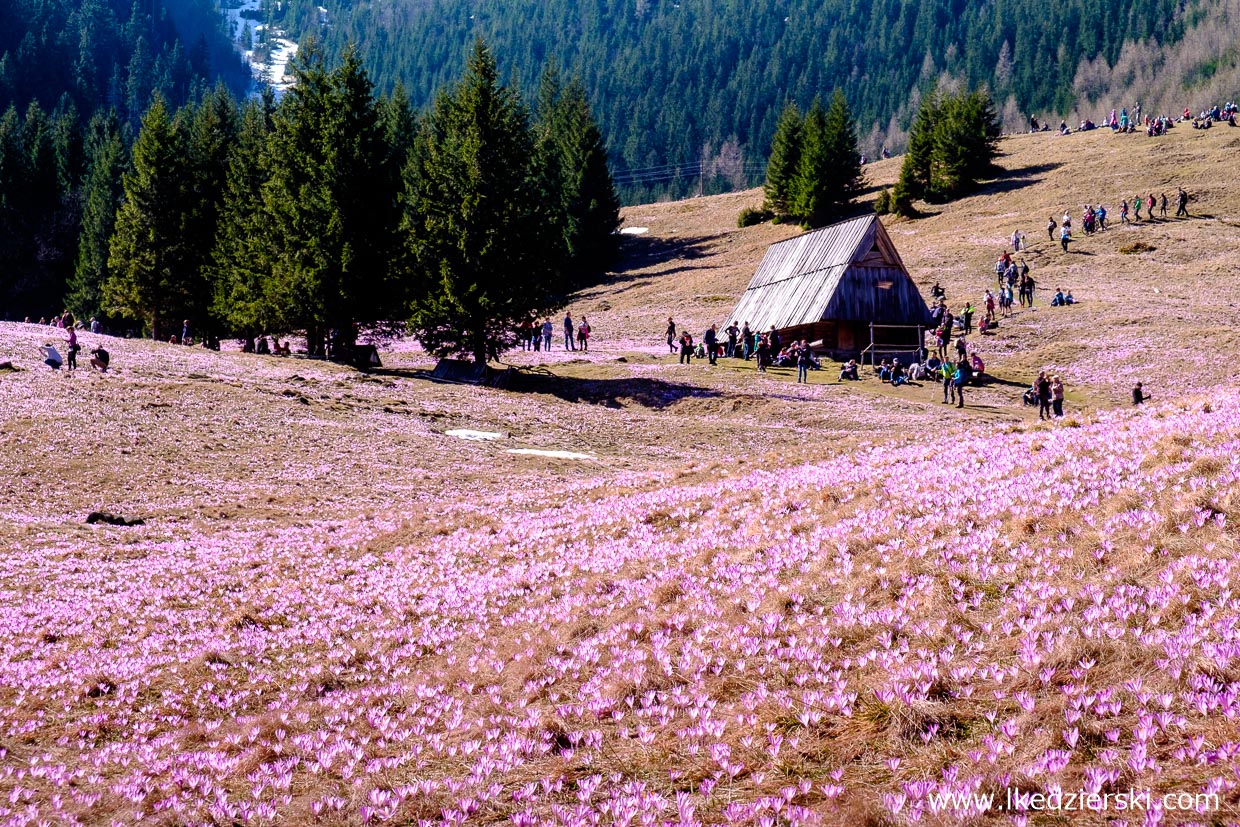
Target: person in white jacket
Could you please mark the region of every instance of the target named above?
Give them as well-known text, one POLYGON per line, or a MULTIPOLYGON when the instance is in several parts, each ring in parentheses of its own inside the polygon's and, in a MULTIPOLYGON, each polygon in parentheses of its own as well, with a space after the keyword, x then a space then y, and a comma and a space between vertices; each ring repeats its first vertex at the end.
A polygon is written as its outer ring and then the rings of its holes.
POLYGON ((40 352, 44 357, 44 363, 54 370, 59 370, 63 364, 63 360, 57 349, 50 343, 48 343, 39 348, 40 352))

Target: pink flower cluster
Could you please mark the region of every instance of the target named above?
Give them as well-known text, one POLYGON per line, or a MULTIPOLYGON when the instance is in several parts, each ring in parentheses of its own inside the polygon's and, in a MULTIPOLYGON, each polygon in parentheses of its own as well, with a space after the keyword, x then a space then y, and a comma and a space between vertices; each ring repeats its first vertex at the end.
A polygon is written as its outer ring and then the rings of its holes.
MULTIPOLYGON (((939 446, 910 439, 793 468, 728 475, 694 485, 634 475, 546 498, 529 490, 452 506, 435 524, 409 524, 399 515, 273 529, 255 522, 170 537, 151 529, 104 529, 92 545, 50 534, 0 554, 0 820, 7 824, 368 824, 661 825, 969 822, 981 811, 941 812, 941 797, 999 790, 1106 792, 1131 787, 1218 795, 1219 812, 1125 814, 1128 824, 1233 822, 1240 814, 1240 575, 1235 538, 1240 476, 1240 398, 1222 390, 1191 402, 1099 415, 1077 427, 1032 427, 997 436, 978 426, 939 446)), ((1002 814, 1023 825, 1030 813, 1002 814)))

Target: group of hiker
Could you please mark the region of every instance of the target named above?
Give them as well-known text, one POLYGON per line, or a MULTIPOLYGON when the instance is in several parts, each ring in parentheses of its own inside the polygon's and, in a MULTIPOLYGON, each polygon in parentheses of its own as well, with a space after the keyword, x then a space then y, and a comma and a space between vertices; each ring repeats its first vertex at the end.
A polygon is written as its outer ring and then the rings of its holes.
MULTIPOLYGON (((1159 195, 1151 192, 1147 194, 1138 193, 1130 201, 1124 198, 1119 208, 1120 225, 1137 223, 1142 220, 1142 209, 1146 211, 1145 221, 1167 220, 1169 201, 1166 191, 1159 195), (1159 213, 1156 219, 1155 210, 1159 213)), ((1108 213, 1105 206, 1085 205, 1082 214, 1082 229, 1087 236, 1106 229, 1108 213)), ((1054 241, 1057 229, 1061 246, 1066 253, 1072 237, 1072 219, 1070 213, 1064 212, 1061 223, 1057 223, 1053 215, 1047 220, 1047 237, 1054 241)), ((1187 209, 1189 194, 1181 187, 1177 188, 1175 217, 1190 217, 1187 209)))
MULTIPOLYGON (((551 351, 556 326, 549 317, 540 323, 537 318, 529 318, 518 327, 518 343, 523 351, 551 351)), ((562 321, 564 350, 588 352, 591 329, 586 317, 582 316, 579 323, 575 323, 569 310, 562 321)))
MULTIPOLYGON (((1088 118, 1082 119, 1075 131, 1062 119, 1057 131, 1061 135, 1069 135, 1074 132, 1089 131, 1106 127, 1117 133, 1132 133, 1143 131, 1150 137, 1163 135, 1177 123, 1191 122, 1194 129, 1208 129, 1214 123, 1226 122, 1231 126, 1236 126, 1237 104, 1230 102, 1221 107, 1216 104, 1194 116, 1189 107, 1185 107, 1180 116, 1143 114, 1141 105, 1138 101, 1130 111, 1126 106, 1117 111, 1113 109, 1098 122, 1088 118)), ((1048 131, 1049 124, 1039 124, 1037 117, 1030 117, 1030 132, 1048 131)))
MULTIPOLYGON (((47 342, 38 349, 44 363, 54 371, 60 371, 63 365, 67 373, 72 374, 78 368, 77 357, 82 348, 78 336, 79 327, 72 315, 67 311, 60 316, 54 317, 51 325, 64 331, 64 357, 52 342, 47 342)), ((110 364, 111 354, 101 344, 90 351, 91 357, 89 361, 90 366, 101 373, 106 373, 110 364)), ((98 334, 100 329, 97 320, 91 319, 90 329, 92 333, 98 334)), ((45 317, 39 323, 45 325, 49 324, 45 317)))

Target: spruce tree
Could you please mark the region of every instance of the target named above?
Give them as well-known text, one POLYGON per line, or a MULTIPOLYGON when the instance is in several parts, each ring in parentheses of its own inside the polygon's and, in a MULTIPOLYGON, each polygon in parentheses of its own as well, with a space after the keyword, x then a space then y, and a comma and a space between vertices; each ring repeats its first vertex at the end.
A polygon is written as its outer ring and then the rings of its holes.
POLYGON ((806 228, 822 226, 831 214, 832 198, 829 188, 831 179, 830 158, 827 140, 827 118, 819 100, 815 98, 804 118, 802 130, 801 151, 791 192, 790 214, 806 228))
POLYGON ((271 273, 270 266, 275 257, 271 245, 271 235, 264 211, 263 192, 268 176, 264 160, 269 138, 273 130, 274 94, 267 86, 258 100, 250 100, 242 110, 236 148, 229 159, 212 260, 214 293, 213 316, 230 329, 247 337, 255 336, 263 331, 281 329, 281 319, 273 312, 278 303, 266 295, 271 273))
POLYGON ((498 84, 495 61, 482 42, 476 44, 464 77, 452 90, 442 92, 424 119, 405 175, 406 191, 404 232, 413 284, 411 326, 424 347, 437 355, 468 354, 481 364, 516 344, 518 325, 535 314, 545 313, 558 302, 562 285, 557 269, 559 242, 547 220, 554 213, 544 210, 533 160, 534 146, 526 109, 515 91, 498 84))
POLYGON ((186 291, 192 298, 185 311, 193 329, 204 332, 215 327, 211 314, 212 301, 215 293, 213 258, 220 212, 225 190, 231 155, 235 151, 239 126, 239 113, 236 103, 226 88, 220 83, 191 111, 187 128, 188 194, 189 199, 184 242, 186 250, 186 280, 194 282, 186 291))
POLYGON ((266 167, 270 177, 264 185, 264 216, 272 233, 266 252, 270 283, 265 286, 266 313, 278 330, 305 329, 315 351, 327 331, 336 331, 337 341, 347 349, 355 340, 359 327, 399 317, 403 303, 392 274, 392 260, 398 216, 398 171, 392 170, 372 86, 355 51, 347 49, 338 68, 328 73, 317 50, 308 48, 294 69, 297 80, 276 110, 266 167))
POLYGON ((605 142, 593 116, 584 88, 577 80, 561 87, 556 69, 552 65, 544 75, 539 97, 536 158, 545 198, 555 211, 554 223, 560 228, 563 241, 563 266, 568 282, 579 283, 606 270, 614 261, 618 251, 619 203, 608 166, 605 142))
POLYGON ((860 160, 855 129, 847 102, 841 90, 837 89, 826 115, 824 143, 828 176, 822 220, 824 224, 839 220, 847 215, 851 208, 851 202, 864 190, 864 180, 860 160))
POLYGON ((185 311, 194 280, 187 281, 185 234, 189 191, 186 168, 186 143, 183 124, 173 120, 162 97, 157 97, 145 116, 133 149, 132 170, 123 176, 124 200, 116 218, 115 231, 110 242, 107 279, 102 283, 105 313, 142 320, 153 337, 159 339, 168 330, 179 329, 181 314, 185 311))
POLYGON ((892 193, 892 212, 911 217, 915 212, 912 202, 916 199, 925 199, 932 194, 932 156, 935 144, 935 128, 940 116, 940 100, 937 94, 931 94, 922 99, 910 129, 908 146, 902 163, 900 175, 892 193))
POLYGON ((772 142, 771 151, 766 169, 765 191, 765 207, 779 216, 790 216, 792 193, 800 161, 803 126, 803 117, 795 103, 790 102, 785 105, 776 127, 772 142))

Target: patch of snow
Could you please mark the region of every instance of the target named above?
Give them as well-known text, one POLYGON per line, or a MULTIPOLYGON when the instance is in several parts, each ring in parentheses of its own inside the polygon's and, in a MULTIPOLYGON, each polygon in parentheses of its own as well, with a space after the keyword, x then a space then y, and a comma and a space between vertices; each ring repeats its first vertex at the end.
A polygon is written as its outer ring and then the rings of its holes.
POLYGON ((649 228, 645 227, 625 227, 619 230, 620 234, 629 235, 641 235, 649 232, 649 228))
POLYGON ((451 429, 444 431, 444 434, 450 436, 465 440, 476 441, 498 440, 504 438, 504 434, 494 432, 490 432, 468 429, 451 429))
POLYGON ((596 458, 592 455, 574 452, 559 450, 550 450, 526 448, 521 448, 517 449, 507 449, 506 453, 516 454, 541 456, 553 458, 566 459, 589 460, 596 458))

